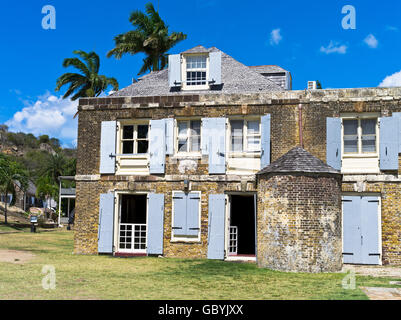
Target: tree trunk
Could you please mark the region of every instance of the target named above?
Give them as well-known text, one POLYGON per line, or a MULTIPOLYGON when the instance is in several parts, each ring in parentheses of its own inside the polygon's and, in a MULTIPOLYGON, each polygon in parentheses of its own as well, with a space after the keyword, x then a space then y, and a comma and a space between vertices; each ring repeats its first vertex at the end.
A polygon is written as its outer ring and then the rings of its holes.
POLYGON ((8 195, 6 195, 5 202, 5 208, 4 212, 5 218, 5 224, 9 223, 7 221, 7 207, 8 195))

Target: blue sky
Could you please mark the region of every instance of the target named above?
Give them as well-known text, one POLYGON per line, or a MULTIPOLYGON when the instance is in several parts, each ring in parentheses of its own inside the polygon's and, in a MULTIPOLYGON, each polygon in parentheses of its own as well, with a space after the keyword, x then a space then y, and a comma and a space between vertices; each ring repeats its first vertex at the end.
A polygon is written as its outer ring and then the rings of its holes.
MULTIPOLYGON (((189 38, 174 47, 171 53, 177 53, 199 44, 209 47, 215 46, 246 65, 277 64, 291 71, 293 78, 293 89, 304 89, 308 80, 320 80, 324 88, 367 87, 376 87, 386 78, 384 85, 401 85, 401 1, 393 0, 305 1, 285 1, 193 0, 160 0, 160 14, 173 31, 183 31, 189 38), (353 5, 356 10, 356 30, 343 30, 341 22, 344 16, 340 11, 345 4, 353 5)), ((141 66, 143 55, 126 56, 119 60, 106 57, 106 53, 113 48, 113 36, 132 29, 128 19, 130 12, 136 9, 143 10, 148 0, 117 0, 113 1, 99 0, 45 0, 25 0, 21 1, 7 1, 0 12, 0 37, 2 44, 0 55, 0 123, 7 123, 11 130, 56 136, 66 145, 74 144, 76 137, 76 120, 72 120, 77 104, 60 99, 61 93, 54 93, 56 79, 66 71, 71 72, 75 69, 64 69, 61 65, 64 58, 73 56, 72 51, 78 49, 88 51, 95 50, 101 57, 101 74, 116 77, 122 87, 129 85, 141 66), (41 26, 43 5, 49 5, 56 7, 56 30, 44 30, 41 26)))

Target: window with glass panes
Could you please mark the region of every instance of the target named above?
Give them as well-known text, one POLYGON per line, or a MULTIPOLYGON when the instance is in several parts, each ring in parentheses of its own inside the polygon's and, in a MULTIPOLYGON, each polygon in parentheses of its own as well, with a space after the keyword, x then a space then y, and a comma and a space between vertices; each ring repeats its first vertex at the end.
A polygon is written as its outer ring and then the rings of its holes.
POLYGON ((186 57, 186 85, 189 86, 194 86, 205 85, 207 84, 206 80, 207 62, 207 56, 205 55, 200 55, 196 56, 190 56, 186 57))
POLYGON ((184 121, 177 121, 178 133, 178 152, 200 152, 201 130, 201 120, 186 120, 184 121))
POLYGON ((122 137, 121 141, 122 145, 122 154, 144 154, 148 153, 149 142, 148 138, 149 126, 148 124, 131 124, 129 125, 123 125, 122 130, 122 137))
POLYGON ((261 139, 260 120, 231 120, 230 123, 231 130, 230 149, 233 152, 257 152, 261 150, 261 139))
POLYGON ((377 118, 359 118, 357 119, 343 119, 343 134, 344 154, 377 154, 377 118))

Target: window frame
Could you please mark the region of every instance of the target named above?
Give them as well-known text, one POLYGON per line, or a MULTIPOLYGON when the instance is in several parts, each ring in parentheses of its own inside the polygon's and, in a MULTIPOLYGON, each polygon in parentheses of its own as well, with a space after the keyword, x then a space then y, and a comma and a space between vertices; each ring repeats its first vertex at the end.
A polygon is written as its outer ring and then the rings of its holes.
POLYGON ((186 193, 186 192, 182 190, 174 190, 172 192, 171 205, 172 203, 171 210, 171 223, 170 227, 171 231, 171 242, 175 242, 196 243, 200 243, 201 239, 201 233, 202 227, 201 223, 202 209, 202 192, 200 191, 187 191, 188 195, 189 193, 198 194, 199 198, 198 219, 199 228, 197 236, 189 236, 185 235, 181 236, 178 236, 174 234, 174 230, 172 228, 174 225, 174 218, 175 214, 174 203, 174 198, 177 193, 186 193))
POLYGON ((228 117, 228 146, 229 156, 231 157, 247 155, 252 154, 250 155, 260 156, 262 152, 262 131, 261 116, 248 116, 244 117, 228 117), (231 121, 243 121, 243 134, 242 139, 243 151, 232 151, 232 138, 231 125, 231 121), (259 142, 260 150, 248 150, 248 137, 259 137, 259 142), (255 135, 248 135, 248 122, 251 122, 256 120, 259 124, 259 134, 255 135))
POLYGON ((175 135, 174 144, 175 154, 180 155, 199 155, 201 154, 202 132, 202 123, 201 118, 184 118, 182 119, 175 119, 175 135), (192 121, 199 121, 200 123, 200 133, 199 138, 200 136, 199 145, 199 151, 194 151, 190 150, 190 138, 192 135, 190 134, 191 130, 191 126, 190 126, 192 121), (179 148, 179 122, 186 122, 187 124, 187 136, 188 142, 187 147, 187 151, 180 151, 179 148))
POLYGON ((347 114, 341 115, 341 138, 342 154, 342 158, 378 158, 380 152, 379 148, 380 136, 380 120, 379 122, 380 115, 377 113, 367 113, 363 114, 347 114), (375 144, 376 148, 376 152, 362 152, 362 131, 361 120, 367 120, 372 119, 376 120, 376 125, 375 129, 376 135, 376 139, 375 144), (344 134, 344 120, 357 120, 358 122, 357 132, 358 140, 357 144, 358 152, 356 153, 345 153, 344 134))
POLYGON ((195 53, 191 54, 183 54, 182 57, 181 80, 182 78, 182 90, 207 90, 210 88, 209 83, 209 71, 210 61, 209 54, 207 53, 195 53), (195 57, 198 56, 206 56, 206 69, 200 68, 193 69, 189 69, 190 71, 197 72, 197 71, 202 72, 206 71, 206 84, 204 85, 187 85, 187 71, 189 72, 187 69, 187 57, 195 57))
POLYGON ((118 139, 118 150, 119 148, 118 154, 119 156, 128 157, 148 157, 149 155, 150 139, 149 141, 150 127, 150 120, 146 119, 141 119, 143 120, 138 120, 120 121, 118 125, 118 132, 119 130, 118 139), (147 139, 140 138, 138 139, 138 126, 147 124, 148 128, 148 135, 147 139), (133 135, 133 139, 123 139, 124 126, 134 126, 133 135), (138 141, 143 140, 148 141, 148 149, 147 153, 137 153, 138 149, 138 141), (124 141, 133 141, 133 153, 129 153, 125 154, 123 152, 123 145, 124 141))

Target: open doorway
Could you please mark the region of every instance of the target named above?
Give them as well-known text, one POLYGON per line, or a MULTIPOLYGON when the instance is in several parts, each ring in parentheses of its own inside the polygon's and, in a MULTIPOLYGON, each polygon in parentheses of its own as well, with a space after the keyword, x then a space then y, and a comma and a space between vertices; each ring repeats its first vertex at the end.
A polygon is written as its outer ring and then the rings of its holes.
POLYGON ((229 210, 228 239, 228 257, 255 257, 255 246, 256 242, 255 235, 255 195, 239 195, 233 194, 229 196, 230 203, 229 210))
POLYGON ((147 221, 147 194, 120 194, 119 232, 118 243, 118 252, 125 253, 146 253, 146 243, 147 221))

